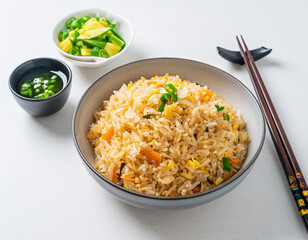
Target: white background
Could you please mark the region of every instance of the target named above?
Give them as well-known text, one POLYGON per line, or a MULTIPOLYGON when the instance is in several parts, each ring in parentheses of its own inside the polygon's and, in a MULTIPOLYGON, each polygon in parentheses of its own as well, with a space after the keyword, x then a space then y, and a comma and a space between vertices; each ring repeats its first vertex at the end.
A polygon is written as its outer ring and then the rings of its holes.
POLYGON ((88 86, 109 70, 126 63, 145 58, 160 57, 178 57, 192 59, 210 64, 229 72, 254 91, 245 67, 231 64, 220 57, 216 51, 216 45, 237 50, 235 35, 242 34, 251 49, 263 46, 273 48, 273 52, 257 64, 303 171, 308 181, 307 141, 308 101, 308 66, 307 1, 192 1, 145 1, 90 1, 66 1, 62 0, 42 1, 29 0, 25 1, 0 0, 0 70, 1 74, 0 115, 1 136, 0 141, 0 239, 153 239, 306 239, 307 234, 289 189, 287 181, 268 132, 264 147, 251 173, 237 188, 220 199, 198 208, 174 212, 145 210, 129 206, 115 199, 98 185, 85 170, 73 143, 71 131, 71 123, 73 112, 81 96, 88 86), (68 102, 61 111, 49 117, 35 118, 23 111, 14 100, 8 88, 8 77, 16 66, 29 59, 40 57, 53 57, 62 59, 52 45, 51 32, 57 21, 72 11, 94 7, 106 8, 129 19, 135 27, 135 38, 126 56, 110 66, 92 70, 71 66, 73 73, 73 86, 68 102))

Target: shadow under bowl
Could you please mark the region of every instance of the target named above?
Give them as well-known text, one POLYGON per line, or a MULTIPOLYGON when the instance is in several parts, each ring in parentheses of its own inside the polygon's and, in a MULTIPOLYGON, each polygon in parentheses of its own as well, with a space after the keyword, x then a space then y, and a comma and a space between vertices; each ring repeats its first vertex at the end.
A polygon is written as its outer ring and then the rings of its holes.
POLYGON ((15 99, 20 106, 28 113, 33 116, 45 116, 53 114, 59 111, 65 104, 69 96, 71 88, 72 76, 71 70, 68 65, 61 61, 56 59, 50 58, 37 58, 25 62, 20 65, 14 70, 9 78, 9 87, 15 99), (50 71, 59 72, 61 78, 63 82, 63 86, 61 90, 55 94, 47 98, 40 99, 28 98, 23 96, 19 93, 20 89, 21 82, 25 76, 34 73, 43 71, 50 71))
POLYGON ((107 73, 90 86, 81 99, 75 111, 73 119, 73 136, 76 147, 81 157, 86 168, 92 177, 105 189, 121 201, 137 207, 153 209, 170 210, 186 209, 198 206, 207 203, 220 197, 232 190, 246 177, 251 170, 263 146, 265 133, 265 124, 263 114, 258 103, 252 93, 238 80, 229 74, 217 68, 203 63, 190 60, 175 58, 153 58, 139 61, 127 64, 107 73), (251 140, 249 144, 247 157, 242 167, 235 175, 218 186, 210 190, 192 195, 176 197, 165 197, 153 196, 139 193, 129 190, 110 181, 104 177, 94 168, 95 162, 93 148, 86 137, 90 124, 93 123, 93 112, 101 106, 103 100, 108 100, 113 93, 114 90, 118 90, 124 83, 127 84, 131 81, 135 81, 143 77, 150 78, 155 75, 165 75, 167 72, 170 75, 179 75, 182 80, 186 79, 208 87, 219 94, 222 98, 231 103, 234 109, 241 111, 243 118, 246 123, 246 128, 251 140))

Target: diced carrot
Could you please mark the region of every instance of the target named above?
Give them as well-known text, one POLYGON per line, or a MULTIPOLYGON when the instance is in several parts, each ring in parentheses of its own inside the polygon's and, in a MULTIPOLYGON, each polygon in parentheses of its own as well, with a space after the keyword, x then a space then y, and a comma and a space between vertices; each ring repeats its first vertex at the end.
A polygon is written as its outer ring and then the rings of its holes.
POLYGON ((205 96, 212 97, 214 94, 211 90, 207 90, 205 96))
POLYGON ((235 159, 229 158, 229 161, 232 165, 232 163, 236 163, 235 164, 239 162, 239 161, 235 159))
POLYGON ((106 131, 107 132, 102 135, 102 139, 107 141, 110 142, 112 135, 113 137, 114 131, 114 127, 112 126, 106 131))
POLYGON ((128 181, 135 182, 135 178, 130 177, 127 175, 126 175, 122 177, 124 178, 123 179, 128 181))
POLYGON ((191 191, 195 194, 200 192, 200 188, 198 187, 195 188, 191 191))
POLYGON ((116 167, 113 168, 113 173, 111 181, 114 182, 116 181, 116 172, 115 174, 116 170, 116 167))
POLYGON ((147 159, 147 162, 151 164, 155 164, 157 166, 161 163, 162 157, 156 152, 151 150, 141 149, 140 152, 140 154, 144 155, 147 159))

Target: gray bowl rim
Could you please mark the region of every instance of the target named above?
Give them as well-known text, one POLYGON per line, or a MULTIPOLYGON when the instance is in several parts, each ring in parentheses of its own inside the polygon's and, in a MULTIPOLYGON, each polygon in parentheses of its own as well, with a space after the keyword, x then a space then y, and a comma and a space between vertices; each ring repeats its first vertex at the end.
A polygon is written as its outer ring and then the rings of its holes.
POLYGON ((36 58, 28 60, 18 65, 9 76, 8 84, 11 92, 17 97, 27 101, 34 102, 42 102, 51 100, 55 98, 63 92, 64 92, 67 87, 71 84, 72 74, 72 72, 69 66, 64 62, 58 59, 54 58, 44 57, 40 57, 42 58, 36 58), (12 88, 11 83, 11 79, 13 74, 19 70, 26 64, 32 61, 38 61, 40 60, 50 60, 58 62, 64 66, 68 71, 69 75, 67 79, 67 83, 65 85, 60 91, 53 95, 47 98, 40 99, 28 98, 23 96, 19 94, 12 88))
POLYGON ((230 74, 218 68, 208 64, 198 61, 187 59, 182 58, 164 57, 160 57, 156 58, 150 58, 139 60, 125 64, 114 69, 101 76, 100 78, 91 84, 81 97, 76 108, 74 112, 72 126, 73 137, 74 143, 77 149, 79 154, 86 165, 97 177, 101 179, 106 183, 120 190, 138 197, 146 198, 154 200, 181 200, 194 198, 208 195, 221 189, 225 187, 236 180, 248 170, 255 162, 264 144, 265 136, 265 120, 264 115, 259 103, 255 97, 249 89, 241 82, 236 78, 230 74), (75 125, 76 121, 76 116, 82 102, 87 94, 90 90, 94 86, 108 75, 119 69, 142 62, 151 61, 158 61, 161 60, 175 60, 193 62, 198 64, 202 64, 215 70, 223 73, 231 77, 230 80, 232 79, 235 83, 244 88, 252 98, 257 105, 262 117, 262 134, 260 143, 256 152, 249 163, 237 173, 230 178, 226 181, 212 189, 206 191, 191 195, 171 197, 155 196, 144 194, 139 193, 125 188, 112 182, 106 178, 96 171, 86 159, 83 155, 77 142, 76 137, 75 125))

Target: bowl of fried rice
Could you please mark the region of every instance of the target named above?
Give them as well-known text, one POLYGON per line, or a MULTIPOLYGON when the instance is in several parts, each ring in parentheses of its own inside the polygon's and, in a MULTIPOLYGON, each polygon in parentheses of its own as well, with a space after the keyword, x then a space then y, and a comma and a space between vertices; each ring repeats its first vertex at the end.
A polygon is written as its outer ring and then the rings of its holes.
POLYGON ((73 121, 73 136, 76 147, 89 173, 100 185, 117 198, 131 205, 144 208, 171 210, 184 209, 198 206, 216 199, 232 190, 245 178, 252 168, 263 146, 265 131, 265 125, 263 115, 259 105, 252 93, 237 79, 225 72, 207 64, 190 60, 175 58, 155 58, 134 62, 120 67, 104 75, 89 87, 82 97, 75 111, 73 121))

